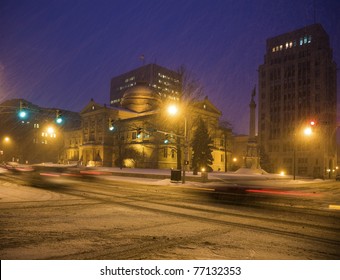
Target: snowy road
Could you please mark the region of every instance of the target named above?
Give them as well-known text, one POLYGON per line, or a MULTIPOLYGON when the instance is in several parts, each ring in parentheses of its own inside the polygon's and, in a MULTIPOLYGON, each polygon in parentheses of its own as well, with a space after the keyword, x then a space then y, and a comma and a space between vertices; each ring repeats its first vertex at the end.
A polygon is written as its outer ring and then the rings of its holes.
POLYGON ((219 184, 217 188, 212 185, 178 184, 164 183, 164 181, 140 181, 124 179, 115 178, 111 180, 78 181, 64 180, 61 185, 37 187, 31 186, 15 179, 2 176, 0 180, 0 237, 1 241, 0 252, 1 259, 245 259, 340 259, 340 211, 327 209, 329 197, 312 196, 312 192, 306 191, 300 196, 301 191, 294 189, 291 196, 278 189, 239 187, 233 185, 224 187, 219 184))

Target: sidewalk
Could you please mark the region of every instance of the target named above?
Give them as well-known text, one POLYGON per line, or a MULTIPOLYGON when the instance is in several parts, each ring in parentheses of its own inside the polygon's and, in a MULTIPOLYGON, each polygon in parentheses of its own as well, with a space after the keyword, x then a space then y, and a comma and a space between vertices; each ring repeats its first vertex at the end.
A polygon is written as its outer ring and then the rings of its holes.
MULTIPOLYGON (((206 173, 207 177, 206 182, 220 182, 224 180, 232 181, 247 180, 285 180, 290 179, 290 176, 282 176, 278 174, 272 174, 266 173, 262 174, 253 172, 245 170, 241 172, 218 172, 218 171, 206 173)), ((165 179, 170 179, 171 175, 171 169, 153 169, 131 168, 123 168, 121 169, 117 167, 98 167, 95 169, 102 171, 110 173, 115 176, 136 177, 142 178, 165 179)), ((195 176, 192 171, 186 171, 186 181, 200 182, 204 181, 204 175, 200 172, 195 176)), ((181 171, 181 177, 183 174, 181 171)))

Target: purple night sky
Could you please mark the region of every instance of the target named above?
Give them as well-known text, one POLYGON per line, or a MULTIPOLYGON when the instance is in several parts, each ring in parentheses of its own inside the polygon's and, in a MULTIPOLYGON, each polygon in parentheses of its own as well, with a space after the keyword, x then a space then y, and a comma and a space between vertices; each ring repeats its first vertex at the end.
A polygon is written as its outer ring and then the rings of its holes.
MULTIPOLYGON (((248 133, 249 103, 252 90, 258 79, 257 70, 263 59, 265 53, 266 39, 314 23, 314 14, 317 22, 321 23, 330 37, 335 62, 340 66, 340 0, 219 0, 143 0, 76 0, 2 0, 0 4, 0 102, 13 98, 22 98, 44 107, 56 107, 79 112, 89 101, 92 96, 100 104, 109 104, 110 81, 112 77, 133 69, 142 65, 139 56, 144 53, 146 63, 155 63, 176 71, 183 64, 205 88, 205 93, 223 114, 222 119, 231 121, 235 133, 248 133)), ((338 97, 340 85, 338 71, 338 97)))

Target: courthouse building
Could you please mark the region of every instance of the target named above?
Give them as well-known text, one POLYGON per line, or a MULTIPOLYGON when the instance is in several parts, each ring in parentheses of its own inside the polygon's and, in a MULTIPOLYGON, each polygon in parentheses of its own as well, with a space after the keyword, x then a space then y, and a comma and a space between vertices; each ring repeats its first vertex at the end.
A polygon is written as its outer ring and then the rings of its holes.
MULTIPOLYGON (((224 171, 227 166, 226 159, 231 159, 231 151, 224 148, 227 146, 232 147, 232 133, 230 129, 221 128, 218 123, 222 113, 206 98, 186 106, 182 114, 176 117, 168 116, 166 107, 169 103, 160 96, 156 90, 144 83, 137 84, 125 90, 121 98, 120 106, 110 107, 98 104, 92 99, 80 113, 82 124, 78 129, 65 131, 65 144, 62 162, 77 162, 83 165, 111 166, 124 167, 153 168, 167 169, 174 168, 180 168, 184 159, 183 137, 184 133, 184 113, 187 120, 188 142, 191 143, 193 133, 198 116, 204 120, 213 141, 212 148, 214 160, 212 169, 216 171, 224 171)), ((191 148, 189 146, 189 165, 185 168, 190 169, 191 148)))

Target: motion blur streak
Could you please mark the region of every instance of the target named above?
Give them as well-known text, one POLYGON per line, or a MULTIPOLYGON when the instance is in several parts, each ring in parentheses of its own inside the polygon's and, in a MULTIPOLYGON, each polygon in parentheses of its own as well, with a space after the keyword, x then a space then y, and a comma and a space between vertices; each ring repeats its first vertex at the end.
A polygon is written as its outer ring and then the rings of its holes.
POLYGON ((329 209, 340 210, 340 205, 329 205, 329 209))
POLYGON ((59 174, 45 173, 39 173, 39 175, 43 176, 56 177, 60 177, 60 175, 59 174))
POLYGON ((267 190, 260 190, 250 189, 245 191, 248 191, 246 192, 257 193, 271 194, 276 195, 285 195, 302 196, 320 196, 319 194, 309 193, 300 192, 292 191, 285 191, 267 190))

